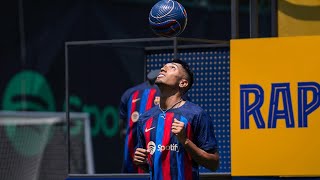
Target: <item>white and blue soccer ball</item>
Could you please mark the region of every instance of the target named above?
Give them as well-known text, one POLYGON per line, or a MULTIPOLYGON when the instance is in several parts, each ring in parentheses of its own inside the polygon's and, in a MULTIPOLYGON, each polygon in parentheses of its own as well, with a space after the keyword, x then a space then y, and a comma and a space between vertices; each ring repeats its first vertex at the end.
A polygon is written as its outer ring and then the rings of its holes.
POLYGON ((187 15, 186 11, 182 5, 176 1, 174 0, 162 0, 158 2, 157 2, 152 8, 149 14, 149 22, 150 26, 154 33, 158 35, 158 36, 167 37, 173 37, 177 36, 183 32, 187 24, 187 15))

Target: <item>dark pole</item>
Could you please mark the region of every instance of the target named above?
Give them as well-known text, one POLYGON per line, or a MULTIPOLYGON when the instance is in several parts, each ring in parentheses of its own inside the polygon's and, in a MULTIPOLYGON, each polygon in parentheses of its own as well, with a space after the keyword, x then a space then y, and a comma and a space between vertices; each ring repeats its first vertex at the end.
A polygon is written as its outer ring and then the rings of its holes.
POLYGON ((255 38, 259 37, 259 11, 258 0, 250 0, 250 11, 249 9, 250 13, 250 38, 255 38))
POLYGON ((21 59, 21 64, 24 65, 26 64, 26 45, 25 36, 24 19, 24 13, 23 4, 23 0, 19 0, 19 28, 20 38, 21 44, 20 42, 21 59))
POLYGON ((235 39, 239 38, 239 1, 237 0, 231 0, 231 39, 235 39))
POLYGON ((174 52, 174 59, 178 58, 178 51, 177 47, 178 45, 177 38, 176 36, 173 40, 174 52))
POLYGON ((277 5, 278 1, 276 0, 271 0, 271 36, 273 37, 277 37, 278 35, 278 3, 277 5))
MULTIPOLYGON (((18 10, 19 14, 18 15, 19 21, 19 25, 20 43, 20 57, 22 68, 25 68, 26 62, 26 47, 25 32, 24 19, 24 15, 23 0, 20 0, 18 1, 19 5, 18 10)), ((26 94, 25 90, 23 90, 22 95, 22 100, 26 102, 26 94)), ((23 109, 27 109, 26 108, 24 104, 26 103, 23 103, 23 109)), ((24 87, 23 89, 25 89, 24 87)))
POLYGON ((67 128, 66 139, 67 137, 67 159, 68 173, 69 175, 71 171, 70 164, 70 124, 69 101, 69 68, 68 51, 68 44, 65 44, 65 108, 66 112, 67 128))

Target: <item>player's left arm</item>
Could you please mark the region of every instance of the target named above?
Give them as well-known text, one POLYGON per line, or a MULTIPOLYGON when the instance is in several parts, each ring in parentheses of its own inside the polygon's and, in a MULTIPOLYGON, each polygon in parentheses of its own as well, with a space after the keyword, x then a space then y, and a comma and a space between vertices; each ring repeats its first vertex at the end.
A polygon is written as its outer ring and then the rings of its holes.
MULTIPOLYGON (((199 132, 194 133, 199 137, 195 137, 201 139, 201 146, 202 148, 199 147, 186 136, 185 127, 185 126, 184 122, 174 119, 174 121, 172 125, 172 131, 176 136, 179 142, 183 145, 186 150, 191 156, 193 160, 194 160, 200 165, 212 171, 216 171, 219 165, 219 155, 218 151, 216 147, 216 140, 214 135, 212 122, 210 123, 211 122, 202 123, 197 129, 199 132)), ((210 119, 205 119, 209 117, 207 116, 202 116, 201 114, 200 118, 205 118, 200 120, 202 121, 210 121, 210 119)))

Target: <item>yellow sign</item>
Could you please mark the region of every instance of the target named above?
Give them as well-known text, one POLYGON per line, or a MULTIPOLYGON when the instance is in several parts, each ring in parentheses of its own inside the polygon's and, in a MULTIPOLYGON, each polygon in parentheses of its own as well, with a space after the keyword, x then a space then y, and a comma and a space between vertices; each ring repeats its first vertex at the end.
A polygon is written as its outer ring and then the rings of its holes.
POLYGON ((320 0, 279 0, 278 3, 278 34, 280 37, 287 36, 297 36, 316 35, 320 35, 320 0))
POLYGON ((231 41, 231 51, 230 70, 231 80, 230 84, 231 88, 231 171, 232 176, 320 176, 320 54, 320 36, 311 36, 309 37, 295 37, 269 38, 234 40, 231 41))

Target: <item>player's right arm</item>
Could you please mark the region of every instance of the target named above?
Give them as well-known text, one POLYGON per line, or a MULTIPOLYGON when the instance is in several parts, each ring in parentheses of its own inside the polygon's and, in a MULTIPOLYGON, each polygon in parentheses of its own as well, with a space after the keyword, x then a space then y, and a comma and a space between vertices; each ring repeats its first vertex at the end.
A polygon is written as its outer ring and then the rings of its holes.
POLYGON ((134 154, 134 163, 137 165, 148 165, 147 162, 148 150, 141 148, 137 148, 134 154))
POLYGON ((138 123, 137 132, 137 136, 138 144, 137 144, 133 159, 133 161, 136 165, 140 167, 146 172, 148 172, 148 165, 149 167, 147 160, 149 151, 146 148, 145 150, 146 145, 142 129, 143 129, 142 126, 143 126, 139 118, 138 123))

